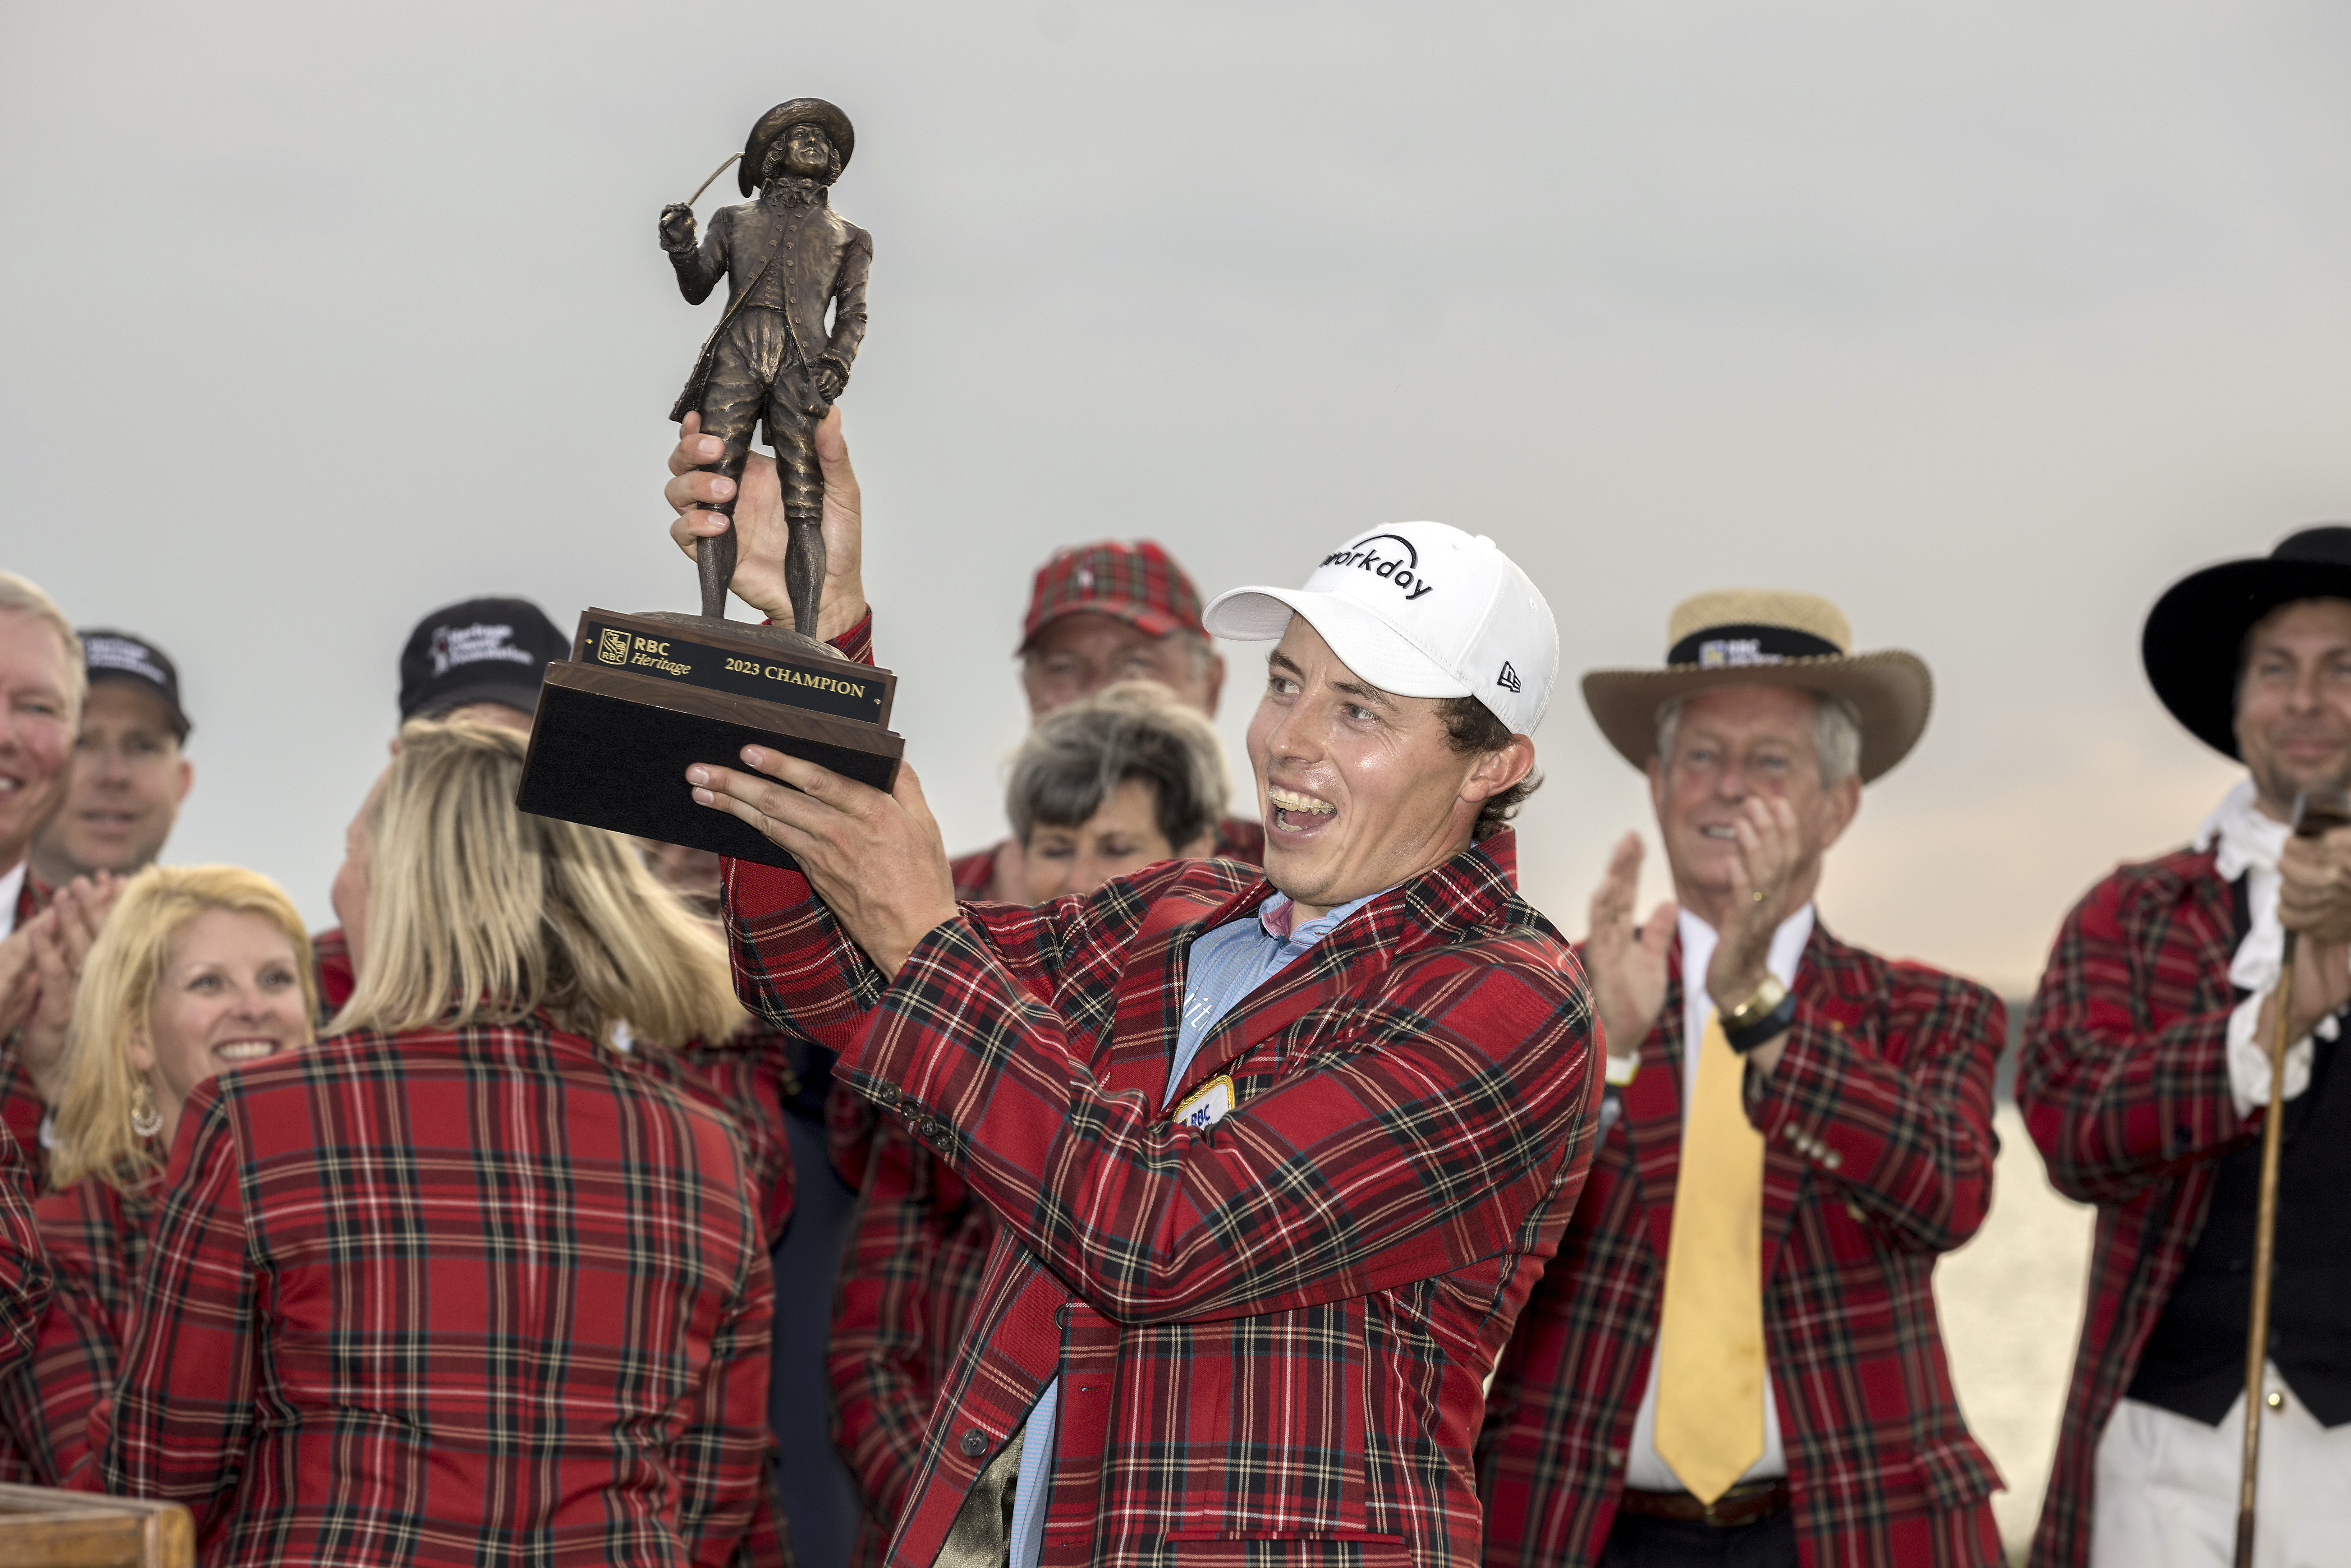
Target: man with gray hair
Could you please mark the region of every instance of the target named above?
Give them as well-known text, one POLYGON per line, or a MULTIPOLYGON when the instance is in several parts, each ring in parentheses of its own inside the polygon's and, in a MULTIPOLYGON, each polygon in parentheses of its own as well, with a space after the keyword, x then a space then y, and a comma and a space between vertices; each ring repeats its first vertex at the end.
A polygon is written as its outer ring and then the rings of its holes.
POLYGON ((1825 854, 1857 812, 1863 785, 1895 767, 1923 732, 1932 696, 1927 666, 1904 651, 1850 653, 1850 629, 1834 604, 1809 594, 1743 591, 1697 595, 1673 612, 1666 668, 1589 673, 1583 695, 1607 739, 1647 776, 1677 898, 1635 924, 1641 841, 1628 833, 1595 895, 1582 955, 1610 1048, 1610 1093, 1585 1194, 1499 1366, 1479 1451, 1487 1564, 1997 1564, 2003 1559, 1988 1500, 2000 1478, 1964 1427, 1942 1352, 1930 1278, 1937 1257, 1970 1239, 1988 1210, 1992 1170, 1991 1083, 2005 1011, 1985 988, 1915 963, 1893 963, 1834 938, 1812 904, 1825 854))
MULTIPOLYGON (((69 620, 42 589, 17 574, 0 570, 0 1122, 15 1137, 37 1190, 46 1171, 37 1133, 47 1096, 57 1092, 75 977, 113 894, 111 879, 79 879, 55 891, 34 876, 28 861, 35 836, 64 799, 87 687, 83 646, 69 620)), ((0 1457, 0 1479, 9 1472, 0 1457)))

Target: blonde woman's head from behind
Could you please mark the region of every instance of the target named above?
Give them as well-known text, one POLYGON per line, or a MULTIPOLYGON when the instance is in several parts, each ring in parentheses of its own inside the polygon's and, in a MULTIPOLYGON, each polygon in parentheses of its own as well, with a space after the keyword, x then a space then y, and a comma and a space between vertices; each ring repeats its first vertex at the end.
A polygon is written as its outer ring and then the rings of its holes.
POLYGON ((127 883, 86 959, 77 995, 65 1086, 57 1109, 52 1180, 60 1188, 94 1176, 127 1189, 143 1182, 164 1164, 185 1101, 199 1084, 220 1071, 308 1043, 315 1007, 310 951, 298 910, 275 882, 242 867, 148 867, 127 883))
POLYGON ((352 947, 356 989, 331 1028, 391 1031, 515 1023, 541 1011, 559 1028, 608 1042, 622 1024, 637 1039, 664 1046, 728 1036, 743 1022, 721 940, 646 869, 630 841, 612 833, 517 811, 514 804, 527 738, 506 728, 463 721, 414 721, 403 728, 398 751, 354 828, 350 857, 337 883, 338 901, 364 908, 360 936, 352 947))

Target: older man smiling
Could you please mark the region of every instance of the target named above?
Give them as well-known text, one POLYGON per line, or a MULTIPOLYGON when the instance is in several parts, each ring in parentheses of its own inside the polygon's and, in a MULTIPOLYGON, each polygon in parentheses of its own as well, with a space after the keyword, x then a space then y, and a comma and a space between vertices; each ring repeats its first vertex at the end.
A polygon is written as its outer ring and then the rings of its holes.
POLYGON ((776 1022, 840 1050, 841 1079, 903 1117, 1002 1220, 967 1339, 941 1392, 891 1562, 967 1565, 1256 1560, 1470 1564, 1481 1532, 1468 1457, 1484 1378, 1581 1187, 1600 1061, 1582 975, 1562 937, 1513 892, 1510 812, 1531 785, 1532 740, 1557 669, 1557 631, 1542 597, 1491 541, 1429 522, 1370 530, 1322 559, 1301 590, 1237 589, 1208 607, 1211 632, 1277 641, 1249 747, 1268 822, 1265 873, 1225 861, 1173 862, 1035 908, 956 904, 941 840, 910 768, 889 796, 759 748, 688 772, 697 800, 745 819, 798 858, 800 873, 731 863, 726 900, 743 998, 776 1022))
POLYGON ((1992 1172, 1991 1078, 2005 1015, 1989 991, 1919 964, 1887 961, 1831 936, 1813 906, 1824 857, 1858 810, 1863 786, 1896 764, 1924 731, 1932 691, 1924 663, 1899 650, 1854 654, 1844 614, 1811 594, 1737 590, 1695 596, 1672 612, 1666 668, 1590 673, 1583 692, 1604 736, 1647 777, 1677 900, 1634 922, 1640 841, 1627 836, 1594 899, 1583 951, 1622 1093, 1604 1116, 1588 1189, 1498 1372, 1482 1452, 1489 1567, 1598 1563, 1606 1568, 1995 1564, 2001 1557, 1987 1500, 1999 1478, 1964 1427, 1941 1349, 1931 1278, 1938 1257, 1966 1241, 1987 1213, 1992 1172))

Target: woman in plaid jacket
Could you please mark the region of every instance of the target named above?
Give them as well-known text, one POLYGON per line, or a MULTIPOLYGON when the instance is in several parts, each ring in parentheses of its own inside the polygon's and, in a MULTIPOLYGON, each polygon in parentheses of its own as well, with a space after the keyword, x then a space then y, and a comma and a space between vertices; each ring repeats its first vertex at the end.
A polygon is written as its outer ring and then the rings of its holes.
POLYGON ((57 1189, 37 1200, 36 1217, 58 1279, 31 1362, 0 1382, 0 1416, 38 1485, 67 1485, 89 1456, 88 1417, 113 1391, 118 1354, 132 1312, 164 1166, 188 1092, 221 1070, 307 1045, 311 1038, 310 957, 298 911, 274 882, 239 867, 149 868, 129 882, 89 952, 78 990, 49 1176, 57 1189))
POLYGON ((465 724, 412 724, 354 841, 366 919, 351 935, 359 983, 334 1040, 212 1079, 188 1099, 112 1410, 92 1422, 104 1490, 186 1503, 205 1564, 476 1563, 488 1556, 630 1564, 726 1563, 741 1549, 767 1491, 765 1406, 771 1290, 760 1214, 740 1135, 726 1118, 635 1063, 611 1043, 625 1024, 639 1052, 731 1033, 737 1020, 718 944, 617 838, 514 810, 523 738, 465 724))

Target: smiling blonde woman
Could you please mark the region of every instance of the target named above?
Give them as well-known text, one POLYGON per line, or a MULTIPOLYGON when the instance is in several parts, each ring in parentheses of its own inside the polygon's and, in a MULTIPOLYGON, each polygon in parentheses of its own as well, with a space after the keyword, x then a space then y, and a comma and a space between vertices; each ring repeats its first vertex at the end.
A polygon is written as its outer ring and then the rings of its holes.
POLYGON ((79 981, 49 1169, 55 1190, 36 1204, 36 1218, 58 1280, 29 1364, 0 1385, 0 1418, 26 1463, 47 1484, 61 1484, 88 1457, 87 1416, 111 1392, 164 1168, 184 1101, 199 1083, 226 1069, 307 1045, 311 1037, 310 953, 298 910, 276 883, 241 867, 149 868, 128 883, 89 952, 79 981))

